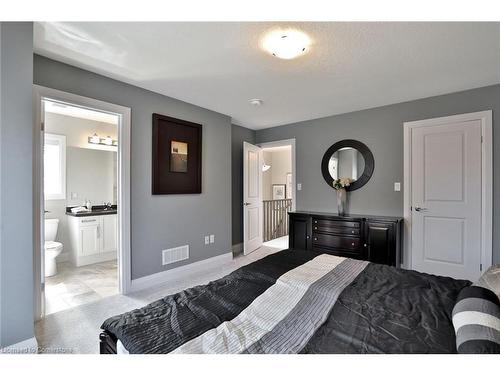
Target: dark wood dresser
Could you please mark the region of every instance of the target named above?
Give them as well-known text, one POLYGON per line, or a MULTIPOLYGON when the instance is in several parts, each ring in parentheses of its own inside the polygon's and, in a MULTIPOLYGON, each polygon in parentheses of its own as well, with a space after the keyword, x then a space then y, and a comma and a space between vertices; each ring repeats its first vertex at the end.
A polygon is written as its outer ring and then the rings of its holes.
POLYGON ((297 211, 289 213, 289 249, 311 250, 346 257, 359 259, 399 267, 402 261, 401 257, 403 226, 403 218, 397 217, 371 216, 356 215, 340 216, 336 214, 314 212, 297 211))

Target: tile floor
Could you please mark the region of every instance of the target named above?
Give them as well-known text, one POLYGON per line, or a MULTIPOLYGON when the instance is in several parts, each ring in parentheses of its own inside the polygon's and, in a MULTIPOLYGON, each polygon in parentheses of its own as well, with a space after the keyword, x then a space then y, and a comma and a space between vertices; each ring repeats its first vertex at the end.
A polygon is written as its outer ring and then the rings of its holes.
POLYGON ((187 279, 181 279, 169 284, 161 285, 126 295, 119 294, 104 298, 98 301, 85 304, 51 314, 35 323, 35 333, 39 346, 44 348, 44 352, 71 353, 85 353, 94 354, 99 352, 99 343, 98 338, 101 323, 109 317, 129 311, 159 299, 167 295, 172 294, 197 285, 202 285, 222 277, 243 266, 280 250, 288 248, 288 238, 284 237, 266 243, 260 248, 246 256, 239 256, 233 259, 229 264, 204 271, 187 279))
POLYGON ((117 261, 115 260, 79 267, 74 267, 68 262, 58 263, 58 273, 51 277, 45 278, 45 290, 46 296, 45 301, 46 315, 51 314, 74 307, 100 300, 100 299, 114 295, 118 293, 118 276, 117 261))

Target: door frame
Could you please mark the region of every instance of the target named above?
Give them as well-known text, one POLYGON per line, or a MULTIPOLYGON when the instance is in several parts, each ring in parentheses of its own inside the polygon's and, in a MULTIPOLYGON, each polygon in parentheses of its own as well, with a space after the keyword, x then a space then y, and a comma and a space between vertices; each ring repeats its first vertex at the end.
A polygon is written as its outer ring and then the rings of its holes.
POLYGON ((296 180, 297 182, 296 169, 296 141, 296 138, 287 139, 275 141, 259 143, 255 144, 263 149, 268 148, 284 146, 291 146, 292 168, 292 182, 293 190, 292 207, 292 211, 296 211, 297 191, 297 185, 296 180))
POLYGON ((412 194, 411 189, 411 167, 412 163, 411 156, 411 144, 412 130, 416 128, 436 126, 446 124, 452 121, 461 122, 465 121, 480 120, 481 124, 482 153, 481 158, 481 189, 482 193, 481 208, 481 265, 483 271, 492 265, 492 255, 493 249, 492 244, 493 218, 492 220, 493 206, 493 165, 492 110, 482 111, 408 122, 403 122, 404 132, 404 179, 403 183, 404 199, 404 240, 403 267, 408 269, 412 269, 411 258, 411 235, 412 221, 411 198, 412 194))
POLYGON ((117 228, 118 232, 118 268, 119 294, 126 294, 130 291, 131 279, 130 210, 130 155, 131 133, 131 108, 98 100, 38 85, 33 85, 34 109, 34 147, 33 180, 34 194, 33 201, 34 217, 33 221, 34 237, 34 310, 35 320, 41 319, 43 312, 41 269, 42 263, 42 248, 44 240, 44 224, 43 169, 43 140, 41 136, 43 128, 43 117, 44 109, 42 105, 42 100, 47 99, 72 105, 115 114, 119 116, 118 132, 117 169, 118 178, 117 195, 118 212, 117 216, 118 222, 117 228))

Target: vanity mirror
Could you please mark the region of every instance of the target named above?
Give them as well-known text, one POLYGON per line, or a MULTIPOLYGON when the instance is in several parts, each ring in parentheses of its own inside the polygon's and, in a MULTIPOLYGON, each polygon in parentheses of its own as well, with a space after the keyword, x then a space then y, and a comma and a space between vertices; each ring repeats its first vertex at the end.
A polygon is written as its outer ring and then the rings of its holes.
POLYGON ((323 176, 328 185, 333 188, 333 180, 340 178, 350 178, 354 180, 346 189, 348 191, 356 190, 365 185, 373 174, 374 166, 374 160, 373 155, 368 147, 364 144, 355 140, 342 140, 332 145, 325 153, 323 157, 321 167, 323 176))

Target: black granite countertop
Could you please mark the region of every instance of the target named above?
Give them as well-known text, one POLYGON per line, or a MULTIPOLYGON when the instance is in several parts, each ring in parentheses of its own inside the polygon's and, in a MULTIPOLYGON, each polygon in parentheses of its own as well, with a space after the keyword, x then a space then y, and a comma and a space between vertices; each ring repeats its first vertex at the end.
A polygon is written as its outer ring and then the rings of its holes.
POLYGON ((71 212, 71 209, 75 207, 74 206, 68 207, 66 207, 66 215, 77 217, 95 216, 104 215, 110 215, 117 214, 118 210, 116 205, 112 205, 111 208, 106 208, 105 206, 101 205, 99 206, 92 206, 92 207, 91 211, 87 211, 75 213, 71 212))

